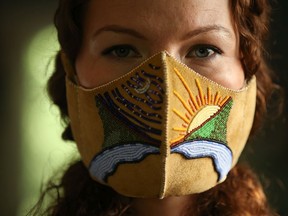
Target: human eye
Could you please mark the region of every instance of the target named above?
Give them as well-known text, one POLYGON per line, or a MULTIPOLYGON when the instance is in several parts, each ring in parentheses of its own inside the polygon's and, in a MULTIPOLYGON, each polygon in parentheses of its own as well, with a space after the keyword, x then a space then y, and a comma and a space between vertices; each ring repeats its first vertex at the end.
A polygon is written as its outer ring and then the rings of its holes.
POLYGON ((106 50, 102 51, 102 55, 107 56, 113 57, 116 58, 135 58, 140 57, 140 55, 138 51, 132 46, 131 45, 127 45, 123 44, 124 45, 115 45, 105 49, 106 50))
POLYGON ((218 48, 214 46, 210 45, 197 45, 195 46, 194 46, 189 50, 187 55, 185 56, 188 58, 196 58, 202 60, 209 59, 213 57, 214 57, 219 54, 221 55, 223 52, 218 48))

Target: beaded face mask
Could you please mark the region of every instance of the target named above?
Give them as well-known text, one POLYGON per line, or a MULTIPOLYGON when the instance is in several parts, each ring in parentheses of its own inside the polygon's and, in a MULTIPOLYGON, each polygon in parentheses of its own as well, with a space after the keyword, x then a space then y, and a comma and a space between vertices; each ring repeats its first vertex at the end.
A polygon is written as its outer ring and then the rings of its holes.
POLYGON ((72 79, 72 68, 63 57, 67 76, 66 83, 68 107, 73 135, 83 160, 89 171, 92 178, 101 183, 111 187, 120 194, 132 197, 156 197, 160 198, 177 195, 184 195, 202 192, 211 188, 224 180, 230 169, 235 165, 246 142, 253 122, 256 99, 256 81, 254 76, 244 88, 238 91, 228 89, 202 76, 178 61, 165 52, 153 56, 125 75, 102 86, 91 89, 86 89, 74 83, 72 79))

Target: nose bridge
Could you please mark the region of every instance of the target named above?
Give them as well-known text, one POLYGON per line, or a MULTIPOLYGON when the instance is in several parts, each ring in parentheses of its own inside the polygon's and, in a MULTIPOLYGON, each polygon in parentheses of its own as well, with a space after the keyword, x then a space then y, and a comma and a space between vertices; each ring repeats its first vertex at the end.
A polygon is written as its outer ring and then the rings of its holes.
POLYGON ((180 51, 181 49, 179 46, 179 45, 175 39, 166 37, 168 38, 164 38, 166 39, 160 38, 160 39, 155 41, 152 47, 151 52, 152 55, 158 53, 165 51, 166 52, 172 57, 180 61, 181 59, 181 55, 180 51))

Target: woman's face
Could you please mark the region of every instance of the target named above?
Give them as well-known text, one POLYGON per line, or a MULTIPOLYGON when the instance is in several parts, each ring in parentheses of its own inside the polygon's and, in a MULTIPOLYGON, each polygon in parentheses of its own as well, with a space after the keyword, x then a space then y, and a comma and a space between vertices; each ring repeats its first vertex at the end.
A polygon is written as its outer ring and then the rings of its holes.
POLYGON ((245 79, 239 56, 239 41, 233 25, 233 21, 229 8, 229 0, 143 0, 139 1, 131 0, 91 0, 87 9, 83 25, 83 39, 81 48, 76 60, 76 68, 79 81, 82 86, 89 88, 97 87, 119 77, 128 72, 143 61, 154 54, 165 50, 173 56, 197 72, 218 83, 226 87, 233 89, 240 89, 243 85, 245 79))
MULTIPOLYGON (((229 8, 229 0, 114 0, 90 0, 83 23, 83 39, 81 48, 76 60, 76 70, 80 84, 88 89, 99 86, 115 79, 127 73, 150 56, 165 50, 172 56, 204 76, 228 88, 239 89, 243 86, 245 78, 239 55, 239 43, 237 35, 229 8)), ((145 202, 136 200, 135 207, 141 213, 137 215, 179 215, 178 211, 186 203, 179 200, 170 199, 172 202, 145 202)))

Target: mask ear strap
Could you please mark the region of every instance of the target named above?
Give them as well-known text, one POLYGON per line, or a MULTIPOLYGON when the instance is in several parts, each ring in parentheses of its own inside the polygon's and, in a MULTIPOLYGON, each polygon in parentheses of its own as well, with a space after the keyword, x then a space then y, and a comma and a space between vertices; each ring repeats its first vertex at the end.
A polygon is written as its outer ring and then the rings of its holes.
POLYGON ((75 70, 71 63, 71 62, 68 58, 64 51, 61 51, 60 53, 62 64, 64 68, 65 74, 66 72, 66 77, 70 80, 77 84, 77 85, 79 84, 77 75, 75 70))

